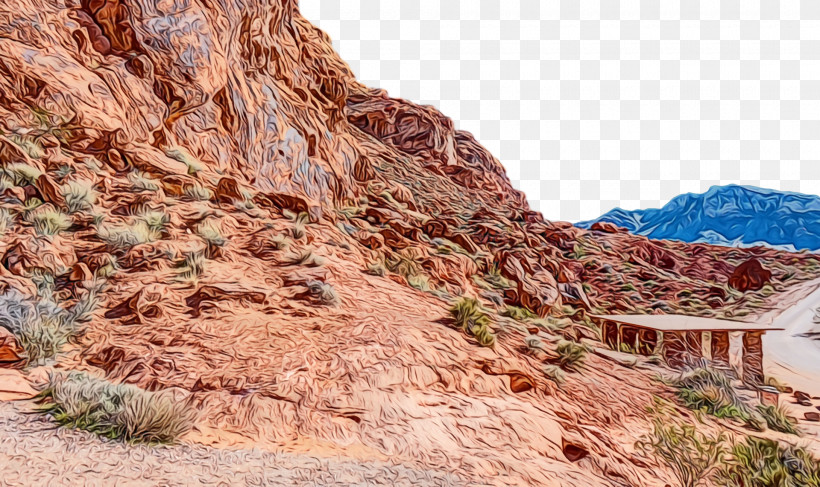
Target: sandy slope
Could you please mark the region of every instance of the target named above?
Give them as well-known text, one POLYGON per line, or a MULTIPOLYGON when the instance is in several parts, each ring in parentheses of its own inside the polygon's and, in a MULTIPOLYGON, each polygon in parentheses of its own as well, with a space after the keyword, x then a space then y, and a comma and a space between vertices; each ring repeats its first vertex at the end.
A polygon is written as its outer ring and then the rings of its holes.
POLYGON ((223 450, 199 446, 156 447, 128 446, 121 443, 106 441, 86 432, 56 427, 42 416, 25 414, 23 403, 0 402, 0 485, 5 486, 28 485, 116 485, 121 487, 141 485, 311 485, 363 485, 442 486, 467 485, 450 473, 420 470, 399 464, 318 458, 257 450, 223 450))

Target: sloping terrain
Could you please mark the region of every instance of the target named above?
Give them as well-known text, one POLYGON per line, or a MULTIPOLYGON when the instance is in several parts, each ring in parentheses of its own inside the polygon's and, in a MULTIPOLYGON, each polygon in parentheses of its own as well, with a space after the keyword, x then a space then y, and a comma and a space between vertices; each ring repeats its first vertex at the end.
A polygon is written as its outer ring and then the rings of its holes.
POLYGON ((669 239, 692 243, 701 242, 718 245, 751 247, 759 245, 788 250, 820 250, 820 197, 747 186, 729 185, 712 187, 708 192, 701 194, 686 194, 675 197, 664 208, 628 211, 618 208, 611 211, 595 220, 576 224, 581 228, 590 228, 595 222, 606 222, 628 230, 634 234, 646 236, 653 239, 669 239))
POLYGON ((644 411, 655 395, 672 399, 669 388, 653 380, 657 367, 590 354, 582 368, 567 367, 566 381, 557 380, 558 345, 598 339, 588 311, 621 310, 749 317, 765 310, 772 295, 815 275, 820 264, 813 255, 650 241, 601 224, 588 231, 542 219, 511 186, 500 164, 468 134, 454 130, 451 121, 430 107, 420 107, 358 84, 322 34, 299 15, 295 1, 117 0, 10 0, 0 5, 0 209, 0 294, 14 311, 0 320, 21 342, 17 366, 82 370, 99 377, 185 398, 197 412, 196 425, 182 440, 222 448, 252 448, 301 455, 389 463, 446 479, 452 474, 471 485, 666 485, 673 475, 657 460, 635 451, 635 440, 651 427, 644 411), (485 324, 456 323, 449 309, 473 298, 485 324), (51 350, 32 345, 44 342, 20 324, 44 317, 53 335, 51 350))

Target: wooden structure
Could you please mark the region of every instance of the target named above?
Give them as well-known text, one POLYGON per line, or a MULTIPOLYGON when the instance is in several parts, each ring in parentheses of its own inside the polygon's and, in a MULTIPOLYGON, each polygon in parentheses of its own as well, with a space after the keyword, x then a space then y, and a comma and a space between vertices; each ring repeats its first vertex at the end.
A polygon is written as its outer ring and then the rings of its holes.
POLYGON ((668 365, 675 368, 693 367, 702 363, 704 359, 710 361, 713 367, 726 369, 730 368, 730 347, 732 338, 742 334, 742 381, 751 385, 764 384, 763 365, 762 336, 766 331, 783 329, 759 324, 679 315, 591 315, 601 326, 602 340, 611 348, 617 350, 627 349, 632 352, 647 355, 658 353, 662 354, 668 365), (704 348, 704 336, 709 335, 709 346, 704 348))

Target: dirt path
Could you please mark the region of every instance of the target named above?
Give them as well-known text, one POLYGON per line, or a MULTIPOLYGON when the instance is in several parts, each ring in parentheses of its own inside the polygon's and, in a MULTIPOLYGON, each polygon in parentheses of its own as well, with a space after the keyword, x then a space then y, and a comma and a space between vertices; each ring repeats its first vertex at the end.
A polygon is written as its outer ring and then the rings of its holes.
POLYGON ((0 486, 32 485, 111 485, 124 486, 167 485, 257 486, 278 485, 296 486, 341 485, 372 486, 381 485, 430 486, 466 485, 453 475, 376 462, 366 463, 340 459, 313 458, 308 456, 269 453, 258 450, 221 450, 200 446, 184 445, 169 447, 130 446, 105 440, 82 431, 59 428, 42 416, 22 413, 25 403, 0 402, 0 486))
POLYGON ((820 395, 820 342, 805 335, 817 326, 812 321, 814 310, 820 306, 820 278, 800 285, 793 291, 779 297, 779 309, 771 311, 760 318, 761 322, 770 322, 773 327, 784 328, 784 330, 768 332, 763 338, 764 354, 764 369, 767 377, 773 377, 795 388, 816 396, 820 395))

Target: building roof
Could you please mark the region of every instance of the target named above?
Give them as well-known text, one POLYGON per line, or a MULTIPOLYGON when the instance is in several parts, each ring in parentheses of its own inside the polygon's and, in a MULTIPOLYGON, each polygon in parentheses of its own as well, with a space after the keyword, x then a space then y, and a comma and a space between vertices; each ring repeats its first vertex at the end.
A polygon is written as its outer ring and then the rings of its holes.
POLYGON ((783 328, 775 328, 765 324, 742 322, 711 318, 706 318, 683 315, 667 314, 646 314, 642 315, 591 315, 592 317, 659 331, 764 331, 783 330, 783 328))

